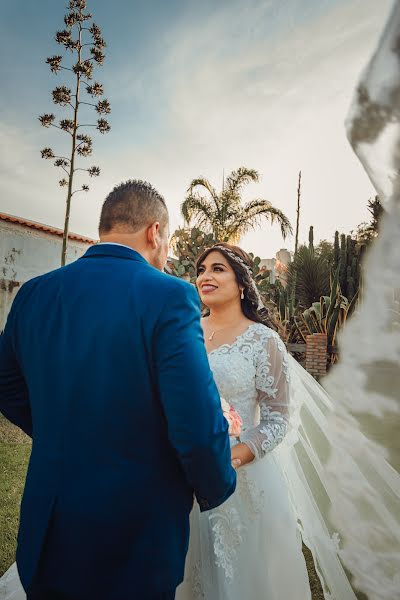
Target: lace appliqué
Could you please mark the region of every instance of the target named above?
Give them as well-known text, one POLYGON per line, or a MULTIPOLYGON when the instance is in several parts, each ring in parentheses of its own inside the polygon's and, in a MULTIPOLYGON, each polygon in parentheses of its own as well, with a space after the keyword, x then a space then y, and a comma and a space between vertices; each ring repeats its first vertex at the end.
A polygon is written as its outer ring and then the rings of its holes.
POLYGON ((275 378, 270 374, 271 363, 269 355, 265 352, 265 346, 270 338, 274 338, 277 348, 281 354, 282 364, 282 369, 287 383, 290 383, 289 366, 289 360, 286 348, 279 336, 273 330, 268 330, 264 333, 261 333, 260 338, 261 349, 259 346, 257 365, 257 388, 266 393, 271 397, 275 398, 278 390, 275 386, 275 378))
MULTIPOLYGON (((242 541, 242 533, 246 528, 246 523, 242 523, 239 515, 236 509, 229 505, 229 500, 224 505, 212 511, 208 517, 211 524, 214 540, 214 552, 216 565, 224 570, 226 578, 232 582, 235 570, 235 561, 237 561, 237 550, 242 541)), ((264 497, 264 491, 259 489, 254 481, 248 478, 246 468, 238 469, 236 494, 239 494, 246 508, 247 517, 252 520, 258 516, 262 508, 264 497)), ((200 577, 193 572, 192 579, 192 586, 195 593, 195 600, 205 597, 200 577)))
POLYGON ((254 480, 248 478, 246 467, 238 469, 237 475, 237 490, 241 497, 247 509, 250 518, 253 519, 259 515, 263 505, 264 497, 264 491, 258 488, 254 480))
POLYGON ((224 570, 225 576, 232 581, 234 571, 233 564, 237 553, 237 549, 242 541, 242 526, 239 515, 236 509, 225 504, 208 516, 211 524, 214 537, 214 551, 217 565, 224 570))
POLYGON ((275 351, 279 351, 282 361, 282 369, 287 383, 289 379, 289 364, 287 352, 284 344, 276 332, 262 324, 256 323, 252 325, 231 344, 224 344, 209 353, 209 361, 218 387, 221 395, 238 411, 244 422, 243 431, 251 430, 257 422, 257 389, 261 389, 273 399, 277 393, 277 385, 271 372, 271 362, 268 349, 270 340, 274 341, 275 351))
POLYGON ((261 447, 264 453, 271 451, 274 448, 282 442, 286 435, 288 430, 288 421, 279 411, 273 411, 270 407, 263 404, 261 407, 261 417, 263 421, 268 421, 268 423, 259 430, 261 434, 265 436, 265 439, 261 442, 261 447))
POLYGON ((192 568, 190 576, 190 582, 192 595, 194 600, 205 600, 205 593, 203 587, 201 575, 201 569, 200 562, 196 562, 192 568))

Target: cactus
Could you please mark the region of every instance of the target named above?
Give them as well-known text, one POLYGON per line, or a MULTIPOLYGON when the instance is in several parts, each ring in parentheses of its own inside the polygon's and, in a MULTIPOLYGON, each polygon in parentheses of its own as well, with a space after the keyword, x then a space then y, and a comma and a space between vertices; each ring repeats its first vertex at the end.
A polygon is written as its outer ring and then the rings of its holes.
POLYGON ((355 290, 351 301, 341 294, 340 280, 340 265, 331 278, 331 291, 330 296, 322 296, 319 302, 315 302, 312 306, 301 314, 299 326, 302 331, 304 336, 315 333, 327 333, 328 347, 331 351, 328 355, 328 359, 331 365, 335 360, 336 356, 332 351, 336 338, 337 332, 354 310, 358 300, 358 294, 355 290))
POLYGON ((175 231, 171 239, 171 245, 177 258, 172 259, 173 269, 173 274, 179 277, 185 277, 193 283, 196 278, 196 260, 201 253, 207 248, 213 245, 215 241, 212 234, 207 234, 197 228, 191 229, 179 229, 175 231))
MULTIPOLYGON (((326 333, 328 337, 328 342, 330 349, 334 344, 338 330, 354 309, 358 301, 360 282, 360 265, 363 249, 351 236, 341 235, 336 230, 335 234, 333 258, 333 270, 326 291, 322 293, 318 301, 314 301, 308 309, 304 310, 298 304, 295 311, 288 300, 293 296, 282 290, 277 291, 275 319, 279 330, 285 342, 292 342, 305 341, 307 335, 314 333, 326 333), (329 296, 323 294, 328 292, 330 288, 329 296)), ((309 230, 309 248, 305 247, 304 252, 312 253, 313 247, 313 228, 309 230)), ((335 356, 332 352, 329 357, 330 362, 334 362, 335 356)), ((289 277, 289 289, 292 282, 289 277)))
POLYGON ((347 261, 346 256, 347 258, 346 251, 346 237, 343 233, 340 237, 340 249, 339 272, 339 280, 342 291, 345 287, 346 281, 346 275, 347 271, 346 267, 347 261))
POLYGON ((351 236, 342 234, 340 237, 340 249, 339 246, 339 235, 337 231, 335 234, 334 255, 334 268, 339 267, 339 281, 342 294, 350 301, 353 299, 360 285, 360 261, 362 253, 361 248, 351 236))
POLYGON ((271 294, 273 294, 274 290, 270 282, 270 271, 261 268, 261 258, 250 253, 249 254, 252 261, 252 265, 251 266, 253 279, 255 280, 258 290, 264 302, 269 302, 271 299, 271 294))
POLYGON ((287 343, 305 343, 305 338, 296 321, 295 312, 295 308, 293 302, 293 296, 289 289, 284 287, 278 283, 274 286, 276 291, 275 304, 275 310, 270 312, 270 317, 274 323, 282 339, 287 343))
POLYGON ((334 259, 333 266, 335 270, 336 270, 339 265, 340 259, 340 251, 339 232, 337 231, 335 232, 334 247, 334 259))
POLYGON ((312 250, 314 249, 314 237, 313 226, 310 226, 309 233, 309 249, 312 250))

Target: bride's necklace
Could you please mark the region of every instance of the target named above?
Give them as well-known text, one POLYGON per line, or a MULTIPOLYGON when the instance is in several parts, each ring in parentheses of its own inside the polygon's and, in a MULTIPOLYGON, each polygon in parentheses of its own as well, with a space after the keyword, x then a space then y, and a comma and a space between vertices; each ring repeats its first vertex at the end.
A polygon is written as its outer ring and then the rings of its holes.
POLYGON ((215 334, 225 330, 227 329, 231 329, 232 327, 233 326, 229 326, 224 328, 213 330, 212 331, 209 337, 208 336, 208 341, 212 342, 215 334))

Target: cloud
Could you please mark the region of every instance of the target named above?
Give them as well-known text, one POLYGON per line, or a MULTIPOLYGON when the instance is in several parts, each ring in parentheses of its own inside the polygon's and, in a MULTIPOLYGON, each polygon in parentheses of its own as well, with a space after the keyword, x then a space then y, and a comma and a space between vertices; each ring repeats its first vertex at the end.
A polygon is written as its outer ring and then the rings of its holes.
MULTIPOLYGON (((243 165, 257 168, 262 175, 262 183, 248 188, 248 196, 266 197, 286 212, 294 223, 298 170, 303 169, 303 197, 301 238, 306 239, 309 225, 314 224, 317 238, 332 237, 335 227, 347 231, 366 216, 365 204, 373 189, 346 141, 343 123, 359 73, 372 51, 384 21, 384 6, 370 1, 347 3, 327 3, 317 16, 310 15, 300 23, 291 14, 298 15, 304 3, 294 2, 254 2, 227 4, 196 22, 186 14, 169 35, 172 40, 158 69, 163 93, 159 100, 167 117, 158 140, 151 139, 148 145, 130 149, 130 164, 159 182, 172 207, 174 225, 178 222, 179 204, 191 179, 201 174, 210 178, 217 187, 222 180, 222 173, 243 165)), ((282 241, 278 228, 267 227, 247 237, 243 242, 265 256, 287 243, 282 241)))
POLYGON ((50 200, 52 188, 48 184, 50 178, 41 167, 39 149, 35 144, 33 137, 29 132, 20 127, 0 121, 0 174, 2 205, 0 210, 11 213, 20 213, 27 218, 33 218, 42 212, 44 217, 51 213, 50 200))
MULTIPOLYGON (((174 228, 180 224, 179 208, 190 180, 200 175, 206 176, 219 188, 223 174, 242 165, 258 169, 262 176, 261 184, 249 186, 246 197, 265 197, 285 212, 294 224, 298 170, 303 170, 302 219, 301 238, 306 239, 309 225, 314 225, 316 238, 332 237, 335 227, 346 232, 366 217, 365 203, 374 190, 346 142, 343 123, 359 73, 372 52, 391 2, 383 0, 378 5, 372 0, 345 2, 304 2, 289 0, 285 2, 250 0, 246 2, 232 1, 192 6, 188 4, 174 24, 161 32, 157 51, 149 68, 140 60, 141 70, 137 73, 134 61, 115 70, 116 84, 113 130, 108 137, 95 140, 94 162, 104 169, 89 195, 75 199, 70 223, 74 231, 95 236, 101 202, 112 186, 124 179, 137 177, 150 180, 167 198, 174 228), (128 70, 130 75, 123 79, 122 74, 128 70)), ((62 226, 64 205, 63 194, 55 185, 55 171, 36 158, 44 137, 35 132, 27 138, 22 130, 8 135, 15 138, 14 158, 8 160, 26 170, 16 186, 6 182, 6 189, 17 198, 14 210, 26 216, 24 195, 34 197, 33 212, 55 225, 62 226)), ((262 230, 246 236, 243 245, 267 258, 283 246, 293 245, 293 241, 282 242, 278 226, 265 225, 262 230)), ((112 77, 109 77, 107 95, 113 103, 112 77)))

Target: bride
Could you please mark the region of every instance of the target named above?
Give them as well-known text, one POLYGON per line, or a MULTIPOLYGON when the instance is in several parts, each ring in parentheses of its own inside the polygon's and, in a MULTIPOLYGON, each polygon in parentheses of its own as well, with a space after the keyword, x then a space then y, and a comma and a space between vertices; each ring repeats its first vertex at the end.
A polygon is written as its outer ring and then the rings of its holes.
POLYGON ((258 313, 259 298, 249 265, 249 258, 240 248, 221 243, 206 251, 199 257, 197 269, 197 287, 202 301, 209 308, 210 314, 202 320, 206 346, 212 371, 221 395, 242 416, 243 426, 239 441, 232 441, 232 460, 238 467, 237 491, 223 506, 206 513, 200 513, 197 507, 191 512, 191 535, 184 582, 177 590, 177 600, 262 600, 310 600, 311 596, 306 567, 302 552, 302 541, 290 502, 284 475, 280 466, 279 447, 289 430, 290 414, 288 354, 283 343, 276 332, 264 324, 258 313))

